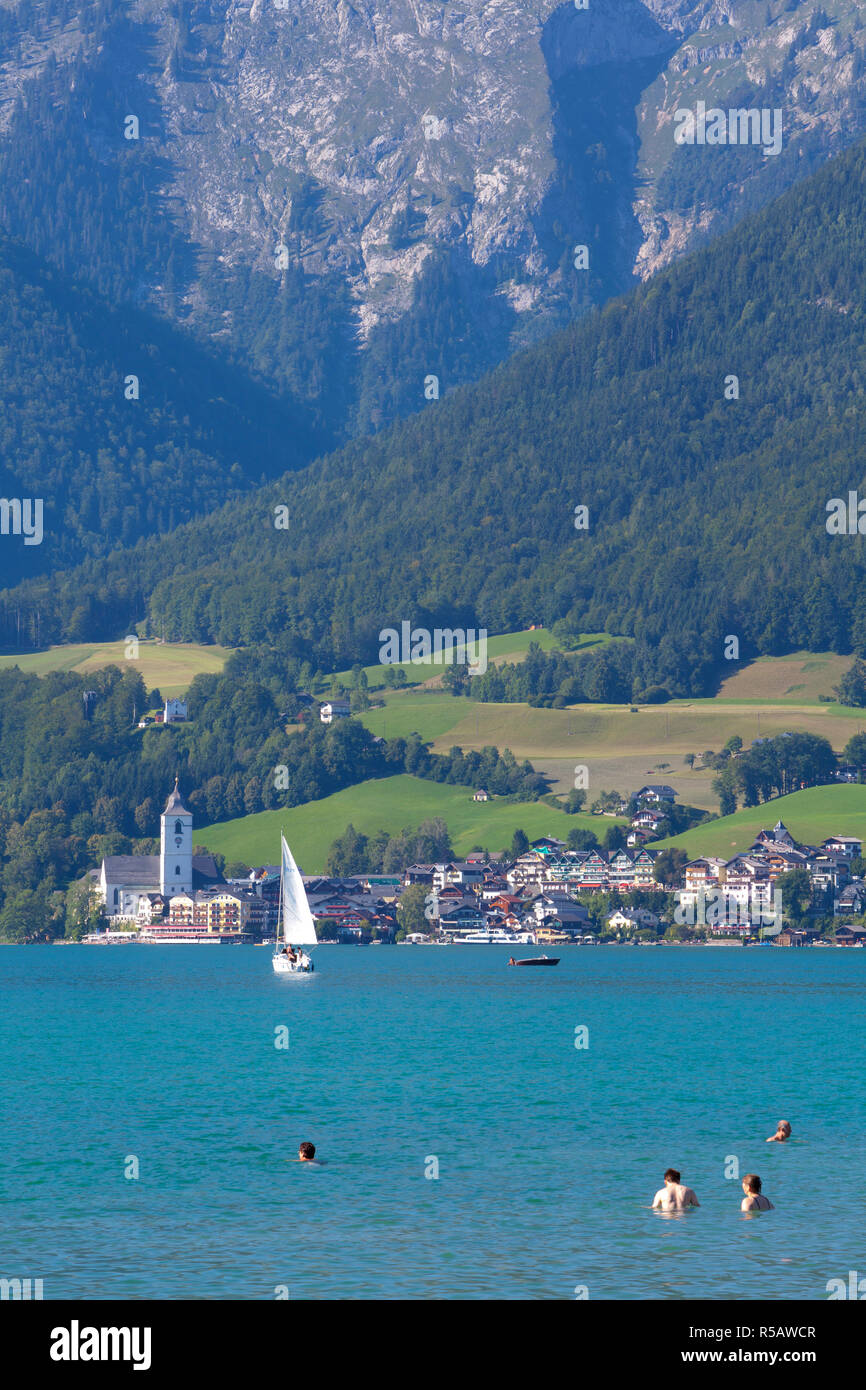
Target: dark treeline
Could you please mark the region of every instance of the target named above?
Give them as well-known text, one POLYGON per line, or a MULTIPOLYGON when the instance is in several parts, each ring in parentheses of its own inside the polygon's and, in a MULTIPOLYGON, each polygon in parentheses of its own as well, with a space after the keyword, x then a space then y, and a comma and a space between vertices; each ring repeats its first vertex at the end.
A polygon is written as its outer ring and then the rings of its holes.
MULTIPOLYGON (((79 288, 30 252, 0 236, 0 474, 0 497, 42 499, 44 538, 36 545, 12 534, 0 536, 0 582, 9 585, 29 575, 67 568, 84 558, 166 532, 311 457, 317 446, 299 413, 271 398, 264 389, 157 318, 130 307, 114 309, 90 290, 79 288)), ((39 604, 13 619, 19 644, 37 644, 43 636, 39 604)), ((71 639, 86 634, 100 610, 85 593, 81 609, 68 613, 65 629, 71 639)), ((53 632, 50 600, 44 611, 53 632)), ((150 552, 155 560, 161 552, 150 540, 150 552)))
POLYGON ((62 930, 68 885, 107 854, 156 851, 161 811, 176 774, 196 822, 197 841, 207 824, 268 809, 305 803, 367 779, 403 773, 469 787, 480 786, 520 799, 533 799, 546 790, 546 781, 509 752, 488 748, 472 753, 433 754, 419 738, 380 740, 353 718, 325 726, 315 717, 303 731, 285 733, 286 713, 294 707, 296 664, 283 654, 248 651, 233 656, 222 675, 198 675, 189 689, 190 723, 136 728, 138 718, 160 700, 158 691, 147 690, 133 663, 124 670, 112 667, 85 676, 58 671, 42 678, 13 669, 0 674, 0 935, 62 930))
POLYGON ((146 611, 171 639, 246 644, 290 633, 321 670, 376 658, 380 629, 406 619, 421 627, 486 627, 491 634, 563 619, 571 629, 633 636, 643 647, 635 678, 678 695, 710 693, 717 679, 727 637, 738 637, 741 657, 803 649, 866 652, 866 612, 860 600, 866 572, 863 536, 827 533, 827 503, 864 483, 860 444, 866 423, 866 151, 858 145, 705 250, 458 392, 370 440, 356 442, 305 472, 180 529, 157 549, 143 545, 82 567, 48 585, 30 581, 0 605, 0 641, 14 646, 19 618, 39 608, 44 640, 62 640, 77 613, 79 633, 96 638, 121 634, 146 611), (274 528, 274 507, 283 504, 292 513, 288 531, 274 528), (588 530, 575 531, 575 506, 588 507, 588 530), (730 377, 738 377, 739 398, 724 398, 730 377))
MULTIPOLYGON (((525 702, 535 706, 561 708, 569 704, 585 702, 626 703, 633 700, 648 703, 660 702, 685 684, 693 674, 687 645, 671 637, 662 637, 655 647, 643 638, 636 642, 618 641, 574 653, 558 651, 544 652, 537 643, 531 643, 525 659, 519 663, 505 663, 490 667, 483 675, 470 678, 467 688, 472 697, 487 702, 525 702), (667 679, 671 691, 659 682, 667 679)), ((709 669, 703 678, 711 678, 709 669)))
MULTIPOLYGON (((756 740, 751 747, 730 757, 713 782, 713 788, 720 800, 721 815, 733 814, 739 802, 746 806, 755 806, 771 798, 809 787, 833 782, 838 766, 837 758, 830 743, 823 737, 805 733, 787 732, 774 737, 756 740)), ((844 757, 864 760, 863 736, 855 736, 846 747, 844 757)))

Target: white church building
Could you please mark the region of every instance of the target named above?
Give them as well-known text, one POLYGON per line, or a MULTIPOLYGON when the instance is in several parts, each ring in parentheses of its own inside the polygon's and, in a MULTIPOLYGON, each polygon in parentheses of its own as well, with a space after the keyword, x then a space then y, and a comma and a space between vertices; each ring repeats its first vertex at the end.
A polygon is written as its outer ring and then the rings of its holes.
POLYGON ((109 917, 138 918, 140 898, 158 894, 168 902, 172 896, 223 882, 212 855, 193 855, 193 815, 183 804, 177 780, 161 817, 160 855, 128 855, 110 856, 103 859, 98 880, 100 897, 109 917))

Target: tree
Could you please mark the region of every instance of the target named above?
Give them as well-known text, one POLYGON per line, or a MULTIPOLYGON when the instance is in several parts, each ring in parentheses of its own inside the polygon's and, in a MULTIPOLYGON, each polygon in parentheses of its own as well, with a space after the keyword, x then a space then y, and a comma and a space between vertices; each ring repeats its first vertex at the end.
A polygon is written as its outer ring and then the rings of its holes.
POLYGON ((575 827, 569 831, 567 843, 570 850, 593 850, 598 848, 598 843, 596 835, 591 831, 575 827))
POLYGON ((857 769, 859 781, 863 769, 866 765, 866 733, 861 732, 852 736, 845 747, 843 755, 845 761, 857 769))
POLYGON ((516 859, 527 852, 529 848, 529 840, 523 829, 518 828, 514 831, 510 853, 512 859, 516 859))
POLYGON ((712 792, 719 797, 720 816, 726 816, 734 813, 737 808, 736 785, 736 778, 732 767, 726 767, 712 782, 712 792))
POLYGON ((89 879, 70 884, 65 896, 64 913, 64 935, 69 939, 77 941, 87 932, 93 931, 105 924, 104 914, 97 892, 89 879))
POLYGON ((614 852, 625 847, 627 839, 626 829, 619 825, 612 825, 607 828, 604 840, 604 847, 607 852, 614 852))
POLYGON ((335 839, 331 846, 327 857, 326 866, 327 873, 336 877, 357 875, 363 873, 367 868, 367 837, 361 833, 350 823, 342 835, 335 839))
POLYGON ((663 884, 667 887, 675 887, 681 882, 683 869, 688 860, 688 856, 681 848, 672 847, 659 852, 654 865, 654 877, 656 881, 663 884))
POLYGON ((569 793, 563 805, 563 809, 566 813, 571 814, 579 813, 584 807, 586 800, 586 792, 579 789, 573 789, 569 793))
POLYGON ((803 917, 811 900, 811 884, 808 872, 803 868, 796 868, 780 875, 775 881, 774 890, 781 895, 782 910, 786 917, 797 922, 803 917))
POLYGON ((450 664, 445 666, 442 675, 442 684, 453 696, 466 695, 469 690, 470 674, 468 664, 450 664))
POLYGON ((858 659, 854 663, 834 691, 840 703, 847 706, 861 707, 866 706, 866 662, 858 659))
POLYGON ((430 920, 424 915, 429 891, 424 885, 416 884, 407 888, 401 896, 397 909, 397 918, 400 928, 406 933, 425 933, 429 934, 431 926, 430 920))

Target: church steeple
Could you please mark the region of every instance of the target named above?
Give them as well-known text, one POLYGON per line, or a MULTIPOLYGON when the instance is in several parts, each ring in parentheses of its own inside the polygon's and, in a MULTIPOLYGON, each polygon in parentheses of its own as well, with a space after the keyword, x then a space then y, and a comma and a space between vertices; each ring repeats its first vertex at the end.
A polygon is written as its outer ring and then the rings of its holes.
POLYGON ((175 813, 179 813, 187 815, 191 814, 184 805, 179 790, 179 776, 176 775, 174 788, 167 801, 164 814, 175 813))
POLYGON ((160 892, 169 897, 179 893, 193 891, 192 839, 193 829, 193 818, 191 812, 185 807, 179 789, 179 778, 176 776, 174 788, 167 801, 161 820, 160 875, 160 892))

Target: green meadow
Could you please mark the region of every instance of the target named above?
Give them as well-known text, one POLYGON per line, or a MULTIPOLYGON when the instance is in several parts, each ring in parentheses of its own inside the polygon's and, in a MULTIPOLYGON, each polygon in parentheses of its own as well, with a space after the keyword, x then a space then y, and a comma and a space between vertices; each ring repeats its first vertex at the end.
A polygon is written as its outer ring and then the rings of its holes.
POLYGON ((284 810, 271 810, 199 829, 195 841, 225 855, 228 862, 240 860, 250 864, 278 863, 280 832, 282 828, 303 873, 322 872, 331 843, 351 823, 367 836, 383 830, 393 834, 438 815, 448 824, 455 853, 466 853, 478 844, 495 851, 509 846, 515 830, 521 827, 531 840, 549 834, 565 840, 571 828, 591 829, 601 838, 614 818, 582 814, 570 816, 543 803, 473 802, 471 788, 444 785, 402 774, 389 778, 373 780, 340 791, 322 800, 284 810))
POLYGON ((866 843, 866 786, 841 783, 807 789, 768 801, 757 807, 744 808, 731 815, 698 827, 653 846, 676 846, 685 850, 691 858, 704 855, 728 857, 748 849, 761 829, 770 829, 781 819, 797 842, 819 845, 830 836, 841 834, 861 837, 866 843))
POLYGON ((195 675, 202 673, 216 673, 221 670, 230 652, 225 647, 194 644, 171 644, 142 639, 139 643, 139 656, 134 661, 127 658, 125 641, 56 646, 39 652, 0 656, 0 670, 15 667, 41 676, 54 671, 70 671, 83 674, 111 665, 136 667, 149 689, 158 688, 163 696, 180 696, 185 692, 195 675))
MULTIPOLYGON (((543 627, 488 637, 486 646, 488 664, 516 663, 523 659, 532 643, 536 643, 545 651, 553 650, 558 644, 552 633, 543 627)), ((421 686, 438 681, 449 662, 440 659, 414 666, 406 662, 395 663, 404 669, 408 686, 421 686)), ((604 633, 580 634, 575 650, 585 650, 617 640, 627 640, 604 633)), ((364 667, 370 691, 386 689, 385 676, 388 667, 379 663, 364 667)), ((349 684, 352 671, 347 670, 331 674, 330 679, 332 690, 338 683, 349 684)), ((472 648, 471 654, 478 648, 472 648)))

